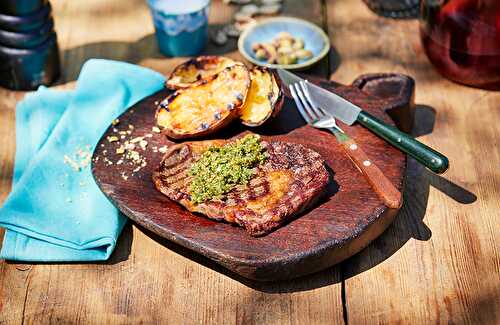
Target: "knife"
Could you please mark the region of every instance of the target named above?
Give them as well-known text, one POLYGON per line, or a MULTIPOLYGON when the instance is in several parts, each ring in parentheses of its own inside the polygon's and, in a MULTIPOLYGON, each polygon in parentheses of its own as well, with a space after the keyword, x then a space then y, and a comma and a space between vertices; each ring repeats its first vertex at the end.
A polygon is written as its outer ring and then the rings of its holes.
MULTIPOLYGON (((448 168, 449 164, 448 160, 445 156, 415 139, 409 135, 385 123, 342 97, 313 84, 307 81, 307 86, 311 96, 315 100, 316 104, 328 113, 337 118, 347 125, 353 125, 356 121, 397 148, 406 153, 434 172, 440 174, 445 172, 448 168)), ((281 69, 276 69, 279 75, 284 84, 288 87, 290 84, 297 83, 304 80, 296 75, 281 69)))

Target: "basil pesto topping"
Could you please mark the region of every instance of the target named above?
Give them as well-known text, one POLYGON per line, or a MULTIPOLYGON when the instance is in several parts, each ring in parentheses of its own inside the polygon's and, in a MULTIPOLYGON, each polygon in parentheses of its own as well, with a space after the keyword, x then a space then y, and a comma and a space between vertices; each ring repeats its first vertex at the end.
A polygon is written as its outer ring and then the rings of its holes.
POLYGON ((231 189, 237 185, 245 185, 254 176, 257 166, 265 161, 267 155, 258 135, 249 135, 220 147, 211 147, 203 153, 200 159, 192 165, 189 171, 189 175, 193 177, 190 188, 191 201, 197 204, 212 199, 222 199, 231 189))

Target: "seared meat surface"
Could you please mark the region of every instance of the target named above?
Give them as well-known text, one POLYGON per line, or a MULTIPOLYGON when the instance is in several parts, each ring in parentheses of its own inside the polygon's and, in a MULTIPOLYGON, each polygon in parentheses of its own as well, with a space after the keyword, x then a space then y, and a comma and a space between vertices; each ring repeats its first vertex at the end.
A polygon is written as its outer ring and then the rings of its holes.
POLYGON ((318 153, 299 144, 261 141, 269 155, 266 161, 257 168, 256 174, 247 185, 239 185, 234 188, 222 199, 214 199, 198 204, 193 203, 190 198, 189 187, 192 177, 187 174, 193 163, 197 161, 203 152, 212 146, 223 146, 226 142, 222 140, 208 140, 206 141, 188 142, 172 146, 165 154, 158 168, 153 175, 153 180, 156 188, 172 200, 178 202, 190 211, 201 213, 214 220, 235 223, 243 227, 253 236, 264 235, 277 228, 287 220, 300 213, 312 205, 324 191, 329 180, 329 175, 324 165, 324 161, 318 153))

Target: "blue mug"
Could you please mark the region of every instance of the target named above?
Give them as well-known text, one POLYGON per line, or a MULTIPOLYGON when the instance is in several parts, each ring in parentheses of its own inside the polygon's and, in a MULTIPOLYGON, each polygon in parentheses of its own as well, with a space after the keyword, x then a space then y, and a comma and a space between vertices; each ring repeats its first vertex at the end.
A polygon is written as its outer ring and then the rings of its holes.
POLYGON ((160 51, 164 55, 173 57, 180 56, 193 56, 200 53, 206 46, 208 39, 208 17, 210 4, 210 0, 185 0, 181 1, 167 0, 147 0, 151 11, 156 32, 156 36, 160 51))

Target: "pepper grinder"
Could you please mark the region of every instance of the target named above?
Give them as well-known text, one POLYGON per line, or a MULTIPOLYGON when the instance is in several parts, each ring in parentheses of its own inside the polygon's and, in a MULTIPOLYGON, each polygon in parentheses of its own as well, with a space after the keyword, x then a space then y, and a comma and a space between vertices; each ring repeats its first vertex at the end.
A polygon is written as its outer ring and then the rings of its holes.
POLYGON ((56 32, 54 30, 54 23, 50 3, 46 0, 0 0, 0 86, 14 90, 35 90, 41 85, 50 85, 58 79, 60 74, 60 63, 56 32))

